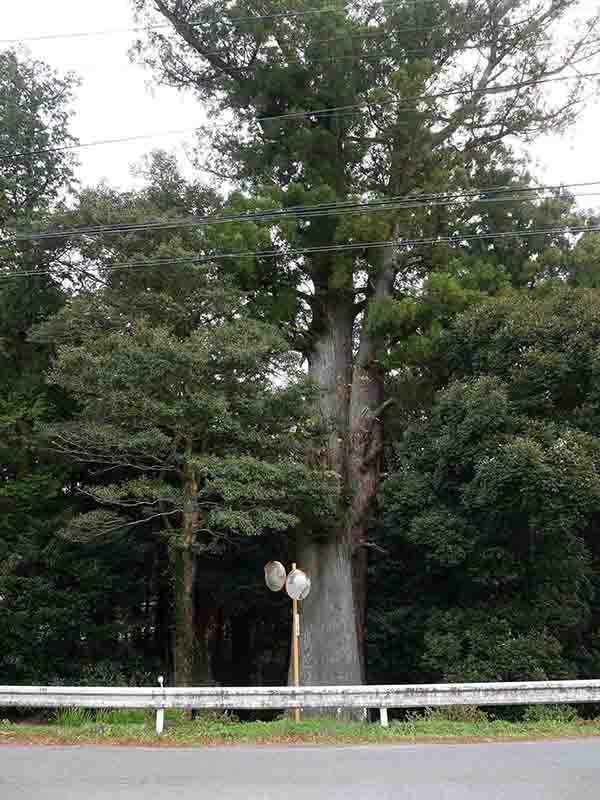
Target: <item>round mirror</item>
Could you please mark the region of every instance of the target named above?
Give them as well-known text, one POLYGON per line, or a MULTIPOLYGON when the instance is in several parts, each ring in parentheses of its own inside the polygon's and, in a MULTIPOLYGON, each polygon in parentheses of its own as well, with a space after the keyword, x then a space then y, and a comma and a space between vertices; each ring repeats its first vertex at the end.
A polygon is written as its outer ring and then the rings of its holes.
POLYGON ((302 570, 294 569, 289 574, 285 584, 287 593, 292 599, 299 600, 305 599, 309 595, 311 583, 309 578, 302 570))
POLYGON ((286 571, 284 565, 277 561, 270 561, 264 566, 265 582, 268 588, 272 591, 280 591, 286 583, 286 571))

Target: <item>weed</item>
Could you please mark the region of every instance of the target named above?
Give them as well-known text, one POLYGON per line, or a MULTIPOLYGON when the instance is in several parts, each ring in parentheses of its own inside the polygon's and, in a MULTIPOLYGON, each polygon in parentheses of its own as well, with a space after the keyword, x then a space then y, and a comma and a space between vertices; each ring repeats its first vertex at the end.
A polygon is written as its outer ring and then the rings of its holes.
POLYGON ((476 705, 458 705, 433 708, 427 708, 424 713, 425 718, 432 721, 447 721, 456 722, 479 723, 490 722, 490 717, 486 711, 476 705))
MULTIPOLYGON (((204 745, 211 743, 260 743, 303 742, 307 743, 398 742, 417 739, 440 740, 516 739, 564 736, 600 736, 600 718, 583 722, 577 718, 571 706, 546 709, 544 718, 532 719, 538 712, 536 706, 527 720, 511 721, 490 718, 481 709, 471 708, 466 714, 470 720, 449 719, 445 709, 410 714, 404 721, 393 721, 389 728, 366 722, 348 722, 334 718, 302 720, 298 723, 288 717, 270 721, 241 722, 233 715, 217 712, 202 713, 191 721, 186 721, 180 711, 170 711, 171 718, 160 741, 164 744, 204 745)), ((88 743, 102 741, 129 744, 157 743, 151 712, 122 710, 111 714, 82 709, 65 709, 57 713, 55 721, 50 724, 11 724, 10 729, 11 742, 22 738, 26 741, 88 743)))
POLYGON ((66 708, 59 708, 55 713, 55 719, 58 725, 65 727, 78 727, 89 724, 93 722, 93 713, 90 709, 75 707, 70 707, 66 708))
POLYGON ((573 706, 565 704, 545 705, 531 705, 527 707, 523 718, 525 722, 553 722, 561 724, 575 722, 578 718, 577 709, 573 706))
POLYGON ((99 709, 95 711, 94 718, 95 722, 103 724, 114 725, 144 724, 152 721, 154 714, 151 710, 141 709, 119 708, 121 709, 99 709))

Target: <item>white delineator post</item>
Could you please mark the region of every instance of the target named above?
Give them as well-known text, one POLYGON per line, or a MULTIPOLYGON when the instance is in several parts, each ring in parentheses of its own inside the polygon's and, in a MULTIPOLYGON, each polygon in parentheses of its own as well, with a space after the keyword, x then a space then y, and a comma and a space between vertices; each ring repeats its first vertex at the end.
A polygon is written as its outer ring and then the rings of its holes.
MULTIPOLYGON (((164 728, 164 707, 162 708, 158 708, 156 712, 156 732, 157 736, 162 735, 164 728)), ((164 685, 164 680, 163 676, 158 676, 158 682, 162 689, 164 685)))
POLYGON ((388 709, 385 707, 383 707, 379 709, 380 713, 380 722, 382 727, 389 727, 388 716, 388 709))

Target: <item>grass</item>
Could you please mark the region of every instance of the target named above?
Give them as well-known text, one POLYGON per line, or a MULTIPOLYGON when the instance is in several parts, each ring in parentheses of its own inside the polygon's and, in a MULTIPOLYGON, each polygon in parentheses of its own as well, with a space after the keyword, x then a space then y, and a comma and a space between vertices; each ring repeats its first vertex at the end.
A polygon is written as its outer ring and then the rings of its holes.
POLYGON ((166 711, 166 731, 160 739, 156 738, 153 712, 138 710, 102 710, 68 709, 57 712, 51 721, 43 723, 16 723, 0 719, 0 743, 79 744, 91 743, 142 745, 199 746, 226 744, 301 744, 434 742, 460 742, 600 736, 600 719, 580 720, 571 706, 537 708, 532 706, 518 723, 493 718, 477 707, 427 710, 423 713, 411 714, 404 721, 393 721, 387 730, 376 723, 345 722, 333 719, 308 720, 297 723, 287 717, 270 722, 241 722, 233 715, 205 712, 190 722, 184 720, 181 711, 166 711))
MULTIPOLYGON (((94 710, 82 708, 57 709, 54 719, 59 726, 72 728, 100 724, 122 726, 151 723, 154 718, 153 712, 146 709, 102 709, 94 710)), ((182 717, 176 713, 171 715, 171 719, 182 717)))

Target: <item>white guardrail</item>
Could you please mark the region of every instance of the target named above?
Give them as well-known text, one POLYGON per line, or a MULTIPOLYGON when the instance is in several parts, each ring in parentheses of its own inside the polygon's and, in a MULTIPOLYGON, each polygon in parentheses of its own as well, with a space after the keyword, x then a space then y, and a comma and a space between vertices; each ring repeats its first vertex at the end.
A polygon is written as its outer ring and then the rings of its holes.
POLYGON ((268 687, 195 687, 169 688, 26 686, 0 686, 0 707, 38 707, 149 708, 157 711, 157 733, 162 734, 165 708, 223 709, 239 710, 246 709, 333 708, 379 708, 381 724, 387 726, 387 708, 433 707, 459 705, 503 705, 600 702, 600 680, 569 680, 564 681, 509 682, 491 683, 346 686, 268 687))

